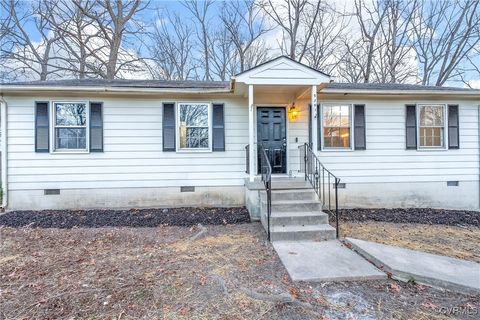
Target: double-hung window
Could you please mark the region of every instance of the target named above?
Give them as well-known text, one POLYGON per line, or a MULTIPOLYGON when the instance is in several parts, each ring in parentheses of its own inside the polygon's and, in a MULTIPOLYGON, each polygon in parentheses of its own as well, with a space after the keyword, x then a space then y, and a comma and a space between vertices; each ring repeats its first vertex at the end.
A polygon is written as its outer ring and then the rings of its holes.
POLYGON ((418 124, 419 130, 418 129, 419 148, 445 148, 446 120, 445 122, 446 109, 445 105, 418 105, 419 120, 418 124))
POLYGON ((322 122, 323 128, 322 137, 323 141, 322 146, 323 149, 351 149, 352 141, 351 143, 352 131, 352 105, 334 104, 327 104, 322 106, 322 122))
POLYGON ((53 122, 54 126, 53 131, 54 149, 60 151, 67 150, 84 151, 88 151, 87 138, 88 114, 87 102, 54 102, 53 122))
POLYGON ((180 150, 211 150, 211 107, 210 103, 186 102, 184 103, 178 103, 178 145, 180 150))

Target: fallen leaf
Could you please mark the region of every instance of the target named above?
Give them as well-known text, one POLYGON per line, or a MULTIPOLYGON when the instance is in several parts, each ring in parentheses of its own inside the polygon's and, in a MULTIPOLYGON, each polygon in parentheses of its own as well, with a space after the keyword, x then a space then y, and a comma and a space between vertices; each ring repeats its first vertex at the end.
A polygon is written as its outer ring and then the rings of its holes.
POLYGON ((391 291, 396 292, 394 293, 399 293, 401 291, 401 287, 396 283, 391 283, 390 286, 391 291))
POLYGON ((290 289, 289 287, 289 292, 294 299, 298 299, 299 295, 299 290, 297 288, 291 287, 290 289))
POLYGON ((422 306, 428 309, 435 310, 437 307, 438 306, 430 302, 425 302, 421 304, 423 305, 422 306))

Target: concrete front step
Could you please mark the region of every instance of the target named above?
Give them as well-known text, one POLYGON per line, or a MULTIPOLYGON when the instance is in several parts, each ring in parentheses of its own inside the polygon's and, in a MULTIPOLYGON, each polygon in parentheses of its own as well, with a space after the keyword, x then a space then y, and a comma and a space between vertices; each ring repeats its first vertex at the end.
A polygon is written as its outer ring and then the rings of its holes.
MULTIPOLYGON (((294 189, 290 190, 278 189, 272 189, 271 196, 272 194, 272 201, 293 200, 316 200, 316 193, 311 189, 294 189)), ((266 201, 266 191, 261 192, 261 197, 263 201, 266 201)))
POLYGON ((307 189, 312 190, 312 186, 311 185, 308 181, 304 181, 303 179, 292 179, 290 180, 286 179, 278 180, 272 179, 271 186, 272 186, 272 190, 284 190, 303 189, 307 189))
POLYGON ((299 225, 277 226, 271 226, 271 241, 286 241, 309 240, 316 241, 331 240, 335 239, 336 235, 335 228, 327 224, 319 224, 317 225, 304 225, 306 226, 299 225))
MULTIPOLYGON (((289 225, 309 225, 324 224, 328 224, 328 215, 322 212, 272 212, 270 219, 271 226, 272 225, 284 226, 289 225)), ((265 212, 261 218, 266 221, 267 217, 265 212)))
MULTIPOLYGON (((322 205, 319 201, 313 200, 279 200, 273 201, 272 199, 272 212, 318 212, 322 211, 322 205)), ((266 208, 266 199, 262 203, 263 208, 266 208)))

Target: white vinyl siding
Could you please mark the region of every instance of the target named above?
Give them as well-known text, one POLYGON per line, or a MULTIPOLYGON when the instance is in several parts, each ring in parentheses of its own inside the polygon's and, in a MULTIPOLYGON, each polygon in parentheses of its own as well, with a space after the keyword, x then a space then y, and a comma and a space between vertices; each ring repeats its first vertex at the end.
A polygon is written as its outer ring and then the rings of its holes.
POLYGON ((9 138, 9 190, 40 190, 52 188, 63 189, 124 188, 198 186, 243 186, 245 174, 245 146, 248 142, 248 110, 244 99, 231 99, 212 97, 215 102, 225 103, 225 127, 226 151, 211 153, 171 153, 162 151, 162 102, 175 100, 171 97, 163 99, 145 99, 105 98, 96 96, 86 98, 93 101, 103 101, 104 123, 104 152, 85 154, 68 153, 50 154, 34 153, 34 100, 53 101, 56 97, 8 98, 9 138))
POLYGON ((405 105, 411 101, 401 100, 370 100, 360 99, 350 102, 357 104, 365 104, 366 134, 366 150, 349 152, 318 152, 320 160, 334 174, 342 179, 347 185, 363 183, 371 184, 388 183, 441 182, 452 180, 478 182, 479 168, 478 159, 479 155, 478 126, 478 109, 473 101, 432 101, 431 104, 459 104, 460 150, 429 150, 428 152, 405 150, 405 105))

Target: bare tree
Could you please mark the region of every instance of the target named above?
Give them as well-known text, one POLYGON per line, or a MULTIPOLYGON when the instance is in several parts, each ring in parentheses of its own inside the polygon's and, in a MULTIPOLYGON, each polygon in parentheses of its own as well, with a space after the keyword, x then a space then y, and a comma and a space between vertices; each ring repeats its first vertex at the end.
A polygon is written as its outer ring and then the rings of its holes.
POLYGON ((305 60, 313 68, 324 71, 328 73, 332 72, 337 65, 339 61, 337 57, 341 43, 341 38, 345 31, 345 29, 350 22, 347 16, 342 12, 337 11, 334 6, 328 3, 319 13, 316 19, 310 24, 304 27, 313 29, 310 43, 306 43, 305 60))
POLYGON ((150 52, 151 58, 154 63, 152 75, 156 78, 171 80, 185 80, 194 76, 194 70, 196 66, 194 62, 192 50, 195 44, 192 39, 193 29, 187 22, 178 15, 167 11, 163 14, 157 10, 157 22, 154 27, 154 30, 151 34, 151 41, 150 52))
MULTIPOLYGON (((123 44, 124 46, 128 36, 137 36, 143 31, 143 24, 136 20, 136 16, 148 7, 148 2, 143 2, 139 0, 120 1, 110 0, 74 0, 75 4, 82 14, 93 20, 100 31, 102 39, 105 43, 102 47, 103 50, 99 50, 90 53, 96 57, 97 61, 102 62, 103 68, 102 77, 112 79, 118 76, 120 71, 124 70, 132 72, 138 70, 138 63, 142 60, 121 49, 123 44)), ((140 40, 135 43, 140 43, 140 40)))
POLYGON ((254 66, 259 62, 264 62, 260 59, 251 59, 255 57, 249 52, 254 50, 256 55, 262 57, 266 57, 266 52, 260 52, 260 50, 269 50, 260 44, 260 38, 272 29, 266 26, 265 16, 256 4, 254 0, 242 0, 240 1, 232 1, 224 2, 222 8, 220 17, 224 26, 228 32, 228 40, 234 43, 235 49, 235 55, 238 60, 239 67, 237 71, 242 72, 254 66))
POLYGON ((374 55, 377 58, 372 61, 374 66, 372 70, 375 74, 375 81, 383 83, 402 83, 410 81, 416 77, 417 69, 414 59, 414 52, 411 41, 411 36, 412 32, 411 25, 411 21, 414 13, 417 7, 416 0, 389 0, 385 2, 386 10, 385 21, 381 24, 378 42, 378 54, 374 55))
POLYGON ((2 0, 0 3, 0 8, 8 13, 8 19, 2 27, 2 45, 0 49, 0 59, 4 65, 3 76, 9 79, 14 80, 20 77, 36 78, 40 80, 46 80, 51 74, 56 74, 59 70, 53 63, 53 46, 60 39, 59 35, 52 30, 48 20, 49 12, 45 1, 34 3, 27 3, 22 7, 21 2, 17 0, 2 0), (34 28, 40 34, 40 41, 32 39, 32 32, 27 29, 27 24, 34 28))
POLYGON ((359 24, 362 36, 362 40, 366 47, 365 53, 366 57, 365 65, 361 67, 363 75, 363 81, 367 84, 371 80, 373 61, 375 54, 379 47, 377 40, 377 35, 379 34, 381 26, 388 11, 384 1, 378 0, 374 1, 372 6, 368 5, 365 0, 355 0, 355 15, 359 24))
MULTIPOLYGON (((47 17, 50 21, 51 28, 59 35, 59 40, 57 43, 57 54, 56 59, 59 68, 66 72, 70 73, 74 76, 81 79, 88 77, 95 77, 102 76, 101 65, 96 59, 103 48, 98 46, 101 36, 100 31, 93 20, 87 17, 78 6, 72 6, 70 0, 49 1, 49 11, 51 14, 47 17)), ((94 2, 84 5, 89 10, 93 10, 94 2)), ((83 0, 77 1, 83 4, 83 0)))
POLYGON ((346 34, 341 37, 342 50, 338 58, 338 62, 336 66, 335 73, 341 80, 348 82, 355 83, 364 82, 365 66, 367 63, 367 56, 364 44, 361 39, 350 39, 350 35, 346 34))
POLYGON ((415 48, 421 72, 421 83, 424 85, 431 85, 442 86, 447 81, 461 75, 460 63, 468 57, 469 52, 474 49, 476 45, 480 43, 480 25, 478 22, 480 18, 479 1, 461 0, 438 1, 422 0, 419 4, 418 8, 412 19, 413 29, 415 37, 415 48))
POLYGON ((209 20, 207 16, 209 9, 213 5, 213 0, 206 0, 202 2, 191 0, 186 1, 181 2, 187 10, 193 15, 193 18, 196 22, 196 34, 202 48, 203 56, 202 62, 204 70, 204 80, 212 80, 211 72, 210 67, 210 54, 209 45, 211 42, 210 35, 210 31, 212 27, 209 20))
POLYGON ((279 45, 283 53, 288 55, 293 60, 302 61, 310 43, 313 31, 312 24, 318 17, 323 7, 321 0, 285 0, 279 1, 265 0, 261 0, 260 3, 266 14, 280 27, 283 33, 283 37, 282 41, 279 45), (302 25, 307 27, 302 29, 302 25))
POLYGON ((225 81, 231 75, 235 74, 236 65, 235 56, 235 52, 233 44, 230 40, 230 36, 227 29, 223 28, 218 30, 211 36, 209 48, 209 55, 211 59, 211 72, 218 80, 225 81))

